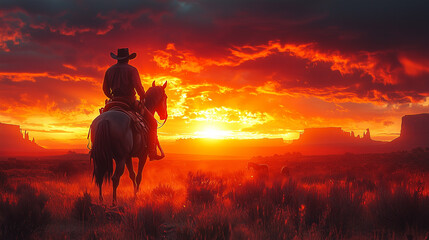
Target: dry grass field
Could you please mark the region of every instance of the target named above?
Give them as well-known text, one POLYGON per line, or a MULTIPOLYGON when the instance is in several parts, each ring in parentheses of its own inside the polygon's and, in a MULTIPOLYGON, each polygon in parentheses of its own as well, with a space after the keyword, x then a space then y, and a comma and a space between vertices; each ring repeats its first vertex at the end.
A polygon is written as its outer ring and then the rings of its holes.
POLYGON ((429 235, 429 153, 423 149, 416 149, 412 151, 381 154, 351 154, 324 156, 303 156, 298 153, 248 159, 209 156, 169 155, 166 160, 146 163, 140 192, 134 197, 132 184, 125 170, 118 189, 118 205, 112 208, 112 184, 103 184, 104 202, 98 202, 98 190, 92 179, 92 168, 87 155, 79 154, 34 158, 30 157, 0 158, 0 239, 428 239, 429 235), (269 175, 247 168, 248 161, 269 166, 269 175))

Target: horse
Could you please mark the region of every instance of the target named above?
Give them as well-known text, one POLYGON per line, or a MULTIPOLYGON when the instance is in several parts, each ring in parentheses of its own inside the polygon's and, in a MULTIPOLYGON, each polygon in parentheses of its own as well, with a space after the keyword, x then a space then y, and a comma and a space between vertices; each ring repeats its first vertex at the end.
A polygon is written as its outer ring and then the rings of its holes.
POLYGON ((248 162, 248 167, 247 165, 248 170, 253 169, 253 170, 257 176, 258 177, 267 178, 269 175, 269 168, 267 164, 260 164, 252 162, 248 162))
MULTIPOLYGON (((112 204, 116 206, 116 190, 119 184, 119 181, 124 172, 125 164, 129 172, 129 176, 133 183, 134 187, 134 194, 137 194, 142 177, 142 171, 146 162, 148 151, 147 147, 143 144, 141 135, 133 136, 132 125, 132 119, 125 113, 119 110, 112 109, 101 114, 93 120, 90 128, 92 148, 90 152, 90 158, 94 164, 93 174, 96 184, 99 188, 99 200, 103 202, 102 191, 102 187, 103 181, 113 181, 113 200, 112 204), (132 157, 139 157, 137 178, 133 169, 132 157), (113 174, 113 158, 115 160, 116 168, 113 174)), ((154 81, 151 86, 147 91, 145 95, 145 106, 151 114, 158 113, 159 118, 165 122, 168 116, 166 103, 167 97, 165 90, 167 83, 161 86, 156 86, 154 81)), ((157 145, 161 151, 162 157, 165 156, 158 142, 157 145)), ((147 132, 143 132, 146 136, 148 139, 147 132)))

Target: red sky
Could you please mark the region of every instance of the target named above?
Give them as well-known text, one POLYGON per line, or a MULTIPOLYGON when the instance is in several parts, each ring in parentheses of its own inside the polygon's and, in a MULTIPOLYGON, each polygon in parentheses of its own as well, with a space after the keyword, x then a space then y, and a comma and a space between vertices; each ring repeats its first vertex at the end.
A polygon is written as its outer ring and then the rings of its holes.
POLYGON ((169 121, 159 132, 162 141, 193 137, 238 138, 281 138, 288 140, 296 138, 304 128, 337 126, 360 133, 369 127, 374 140, 390 140, 399 135, 402 115, 428 112, 429 78, 429 30, 428 4, 423 1, 380 0, 346 1, 253 1, 249 0, 227 1, 100 1, 1 0, 0 8, 0 122, 18 124, 29 131, 40 145, 50 148, 84 148, 89 125, 104 102, 101 85, 105 70, 116 62, 108 56, 118 48, 127 47, 138 56, 130 62, 139 70, 145 89, 155 80, 159 85, 168 80, 169 121))

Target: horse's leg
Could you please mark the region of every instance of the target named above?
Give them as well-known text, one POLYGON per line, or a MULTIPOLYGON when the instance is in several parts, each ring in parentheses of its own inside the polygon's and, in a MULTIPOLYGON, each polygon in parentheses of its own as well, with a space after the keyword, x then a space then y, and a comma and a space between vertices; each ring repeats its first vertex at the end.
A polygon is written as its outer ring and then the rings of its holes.
POLYGON ((116 195, 116 190, 119 184, 119 180, 122 175, 124 171, 125 165, 125 159, 123 158, 119 158, 119 161, 116 161, 117 164, 116 167, 114 174, 112 178, 113 186, 113 200, 112 205, 115 206, 117 202, 116 195))
POLYGON ((147 156, 145 152, 144 154, 139 157, 138 170, 136 182, 137 182, 137 187, 136 191, 138 192, 140 183, 141 183, 142 177, 142 171, 146 162, 147 158, 147 156))
POLYGON ((129 176, 131 180, 133 182, 135 197, 137 192, 136 180, 136 176, 134 171, 133 168, 132 158, 131 157, 126 160, 126 166, 128 170, 129 174, 129 176))

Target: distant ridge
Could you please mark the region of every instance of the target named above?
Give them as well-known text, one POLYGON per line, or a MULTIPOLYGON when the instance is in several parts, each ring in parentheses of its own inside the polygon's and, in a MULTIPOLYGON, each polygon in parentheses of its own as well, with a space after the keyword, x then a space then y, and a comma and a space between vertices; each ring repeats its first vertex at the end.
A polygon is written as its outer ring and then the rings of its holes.
POLYGON ((311 155, 340 154, 347 152, 353 153, 368 152, 376 152, 381 150, 380 147, 386 143, 383 142, 375 141, 371 139, 369 128, 361 136, 354 133, 353 131, 349 132, 344 131, 341 127, 327 127, 325 128, 306 128, 299 138, 295 140, 287 147, 289 151, 298 152, 311 155))
POLYGON ((374 142, 370 137, 370 132, 368 128, 362 135, 362 137, 359 135, 355 136, 354 131, 348 132, 344 131, 339 127, 328 127, 324 128, 308 128, 304 129, 304 132, 300 135, 299 139, 293 141, 296 144, 305 144, 309 145, 316 144, 366 144, 374 142))
POLYGON ((390 144, 391 147, 400 150, 404 150, 421 147, 424 148, 429 147, 429 113, 421 113, 423 114, 408 115, 402 116, 401 132, 400 136, 392 141, 390 144))
POLYGON ((0 123, 0 155, 14 154, 27 153, 40 152, 46 150, 37 144, 36 145, 35 139, 30 140, 29 133, 26 131, 23 133, 19 125, 0 123))
POLYGON ((296 151, 305 154, 315 155, 322 154, 342 154, 347 152, 352 153, 378 153, 409 150, 417 148, 429 148, 429 113, 421 113, 423 114, 408 115, 402 116, 401 133, 399 137, 390 142, 385 142, 375 141, 371 139, 369 129, 366 130, 361 137, 359 135, 355 136, 353 132, 345 132, 339 127, 315 128, 308 128, 301 134, 299 139, 293 141, 291 145, 287 147, 289 151, 296 151))

